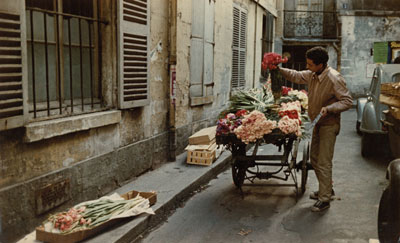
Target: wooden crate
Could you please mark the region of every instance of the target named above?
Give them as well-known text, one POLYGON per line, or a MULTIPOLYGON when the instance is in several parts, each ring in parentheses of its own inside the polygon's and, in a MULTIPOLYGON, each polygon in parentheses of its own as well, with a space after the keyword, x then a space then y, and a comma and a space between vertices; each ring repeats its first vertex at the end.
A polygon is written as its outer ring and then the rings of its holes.
POLYGON ((395 96, 391 96, 382 94, 380 94, 379 99, 380 103, 385 104, 391 106, 400 108, 400 97, 395 96))
POLYGON ((381 84, 381 94, 387 95, 400 97, 400 82, 396 82, 398 83, 385 83, 381 84))
POLYGON ((203 165, 207 166, 211 165, 214 161, 216 157, 216 145, 215 143, 211 145, 209 149, 205 150, 188 150, 187 157, 187 163, 190 164, 203 165))
POLYGON ((396 119, 400 120, 400 108, 394 107, 389 107, 389 113, 396 119))

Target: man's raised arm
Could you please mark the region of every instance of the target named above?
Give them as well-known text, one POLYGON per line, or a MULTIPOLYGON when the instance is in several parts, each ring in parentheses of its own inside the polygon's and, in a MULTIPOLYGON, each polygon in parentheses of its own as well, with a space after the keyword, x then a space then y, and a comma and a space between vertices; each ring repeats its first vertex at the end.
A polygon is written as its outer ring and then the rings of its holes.
POLYGON ((298 71, 291 69, 279 67, 279 70, 284 78, 292 82, 300 84, 307 84, 309 79, 310 80, 311 80, 312 72, 308 70, 300 71, 298 71))

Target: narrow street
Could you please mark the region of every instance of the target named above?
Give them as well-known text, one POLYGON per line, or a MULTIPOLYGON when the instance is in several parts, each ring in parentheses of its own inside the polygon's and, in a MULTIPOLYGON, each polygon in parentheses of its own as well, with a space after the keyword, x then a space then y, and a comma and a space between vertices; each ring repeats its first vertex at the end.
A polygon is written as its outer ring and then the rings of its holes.
MULTIPOLYGON (((362 158, 360 152, 361 137, 356 133, 355 128, 356 110, 352 109, 342 114, 342 126, 340 134, 337 139, 334 161, 334 187, 336 194, 336 198, 331 204, 331 208, 321 213, 311 213, 310 208, 315 202, 309 198, 309 193, 317 189, 317 182, 313 170, 309 173, 306 193, 296 202, 294 187, 267 187, 265 183, 286 183, 282 181, 260 181, 253 183, 260 186, 243 186, 244 198, 242 198, 239 191, 233 184, 230 168, 213 180, 201 191, 188 200, 184 206, 180 208, 164 223, 147 235, 140 241, 144 243, 151 242, 265 242, 302 242, 306 243, 321 242, 334 242, 338 243, 351 242, 369 242, 369 239, 377 239, 377 221, 378 207, 381 194, 386 184, 385 171, 390 159, 379 157, 368 159, 362 158)), ((262 146, 263 151, 270 154, 278 150, 274 145, 262 146)), ((301 154, 301 150, 298 158, 302 158, 301 154)))

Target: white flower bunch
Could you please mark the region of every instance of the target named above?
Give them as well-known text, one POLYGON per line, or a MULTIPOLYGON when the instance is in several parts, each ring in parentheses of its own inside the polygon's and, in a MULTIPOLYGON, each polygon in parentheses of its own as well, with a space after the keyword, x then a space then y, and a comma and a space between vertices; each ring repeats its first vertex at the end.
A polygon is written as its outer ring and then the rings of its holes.
POLYGON ((302 91, 294 90, 292 90, 288 92, 288 95, 293 95, 299 98, 300 102, 302 107, 306 110, 308 109, 308 97, 306 93, 302 91))

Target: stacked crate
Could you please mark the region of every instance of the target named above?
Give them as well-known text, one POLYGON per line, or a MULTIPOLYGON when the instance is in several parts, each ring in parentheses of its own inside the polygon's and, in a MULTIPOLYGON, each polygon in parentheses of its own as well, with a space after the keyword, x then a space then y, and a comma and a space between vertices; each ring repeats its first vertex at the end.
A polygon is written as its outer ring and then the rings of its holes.
POLYGON ((205 128, 195 133, 189 137, 189 144, 186 148, 187 152, 187 163, 189 164, 204 165, 208 166, 212 164, 216 158, 216 152, 217 146, 215 141, 216 125, 212 127, 205 128))
POLYGON ((381 87, 380 102, 389 106, 389 111, 393 117, 397 118, 395 119, 400 119, 400 82, 395 82, 397 83, 387 83, 381 84, 381 87))

